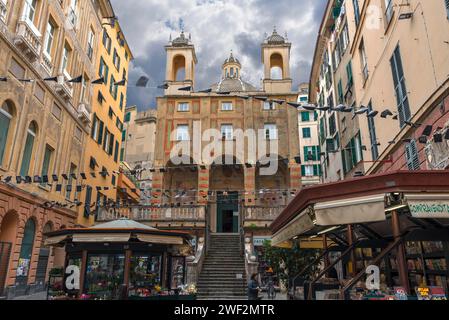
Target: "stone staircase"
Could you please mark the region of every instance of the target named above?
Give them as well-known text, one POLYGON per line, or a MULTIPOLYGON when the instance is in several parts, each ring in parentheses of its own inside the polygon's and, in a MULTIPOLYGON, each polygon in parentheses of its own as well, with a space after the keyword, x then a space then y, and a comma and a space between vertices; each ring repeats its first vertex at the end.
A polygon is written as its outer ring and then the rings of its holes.
POLYGON ((241 255, 240 236, 232 234, 212 234, 210 238, 209 250, 204 262, 197 286, 199 300, 247 300, 247 284, 244 258, 241 255))

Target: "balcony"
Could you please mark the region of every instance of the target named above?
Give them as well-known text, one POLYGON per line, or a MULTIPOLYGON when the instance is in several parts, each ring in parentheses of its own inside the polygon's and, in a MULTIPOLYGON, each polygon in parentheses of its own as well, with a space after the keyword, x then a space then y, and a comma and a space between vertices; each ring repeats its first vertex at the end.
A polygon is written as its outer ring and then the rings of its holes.
POLYGON ((29 58, 32 63, 37 60, 39 56, 41 48, 41 41, 42 35, 32 22, 23 17, 19 19, 16 36, 14 40, 15 45, 23 52, 23 54, 29 58))
POLYGON ((66 101, 70 100, 73 96, 73 84, 66 82, 71 79, 70 75, 66 72, 64 71, 63 75, 59 76, 58 77, 58 81, 55 87, 56 92, 66 101))
POLYGON ((205 207, 194 206, 190 207, 160 208, 142 206, 142 208, 135 208, 130 211, 128 210, 122 210, 113 211, 115 210, 106 211, 104 210, 98 214, 97 219, 98 222, 113 221, 125 217, 137 221, 143 222, 164 223, 162 222, 171 223, 186 223, 191 222, 198 223, 205 222, 205 216, 206 212, 205 207))
POLYGON ((91 114, 90 107, 89 105, 85 103, 81 103, 78 107, 78 118, 85 124, 89 124, 91 121, 91 114))
POLYGON ((277 218, 283 210, 284 210, 285 206, 272 207, 258 206, 254 206, 250 207, 244 207, 243 210, 244 222, 246 228, 252 225, 269 224, 277 218))
POLYGON ((0 23, 6 24, 7 8, 7 0, 0 0, 0 23))

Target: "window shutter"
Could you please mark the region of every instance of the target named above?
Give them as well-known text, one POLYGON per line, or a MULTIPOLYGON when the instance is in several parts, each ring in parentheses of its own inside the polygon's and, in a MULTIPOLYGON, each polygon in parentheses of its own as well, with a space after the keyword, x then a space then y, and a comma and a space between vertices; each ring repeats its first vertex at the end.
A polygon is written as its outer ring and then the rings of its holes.
POLYGON ((318 176, 318 165, 314 165, 313 168, 314 176, 318 176))
POLYGON ((84 217, 89 219, 91 211, 90 210, 91 201, 92 193, 92 187, 88 185, 86 187, 86 194, 84 210, 84 217))
POLYGON ((119 143, 117 140, 115 143, 114 157, 114 161, 117 162, 118 162, 119 150, 119 143))
POLYGON ((98 137, 98 144, 101 145, 103 140, 103 133, 104 125, 103 121, 100 120, 99 134, 98 137))
POLYGON ((305 167, 303 164, 301 167, 301 175, 304 176, 305 176, 306 172, 305 171, 305 167))
POLYGON ((344 150, 340 153, 342 154, 342 158, 343 170, 345 174, 348 172, 346 164, 346 151, 344 150))
POLYGON ((24 151, 20 173, 21 176, 27 176, 29 172, 30 163, 33 149, 34 141, 34 137, 30 134, 28 134, 27 137, 24 151))
POLYGON ((93 121, 91 133, 91 134, 92 139, 95 135, 95 132, 97 120, 96 112, 95 114, 94 112, 93 117, 93 121))

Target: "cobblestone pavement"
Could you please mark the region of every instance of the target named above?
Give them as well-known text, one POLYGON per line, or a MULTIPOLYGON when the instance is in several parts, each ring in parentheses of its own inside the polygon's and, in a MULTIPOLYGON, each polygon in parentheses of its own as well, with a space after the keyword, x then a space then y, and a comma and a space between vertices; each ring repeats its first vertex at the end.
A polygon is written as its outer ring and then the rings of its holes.
POLYGON ((17 297, 13 298, 13 300, 46 300, 47 294, 47 292, 43 291, 45 292, 42 292, 30 295, 17 297))

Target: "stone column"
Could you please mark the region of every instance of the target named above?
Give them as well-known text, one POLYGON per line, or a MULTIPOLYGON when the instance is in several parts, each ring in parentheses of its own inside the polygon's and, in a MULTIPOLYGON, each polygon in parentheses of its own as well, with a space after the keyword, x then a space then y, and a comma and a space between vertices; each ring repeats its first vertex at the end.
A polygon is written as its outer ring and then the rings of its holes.
POLYGON ((210 168, 206 167, 204 167, 199 169, 198 174, 198 204, 206 206, 208 203, 208 193, 209 189, 210 173, 210 168))

